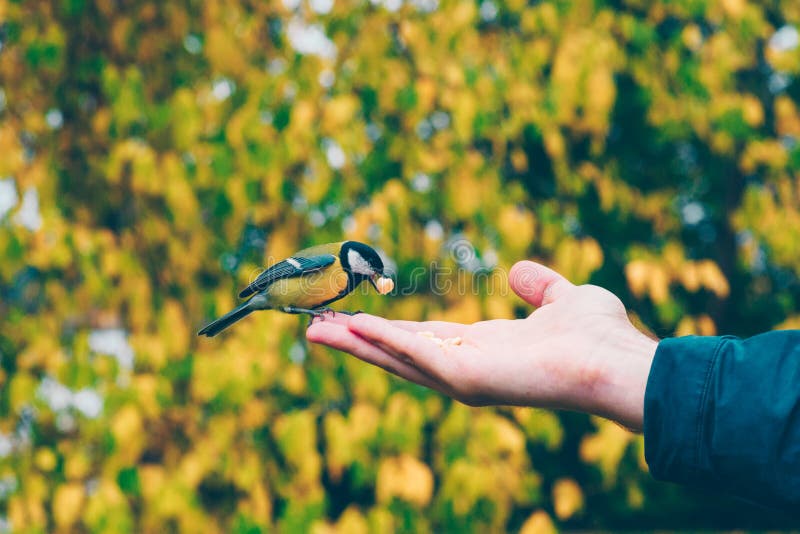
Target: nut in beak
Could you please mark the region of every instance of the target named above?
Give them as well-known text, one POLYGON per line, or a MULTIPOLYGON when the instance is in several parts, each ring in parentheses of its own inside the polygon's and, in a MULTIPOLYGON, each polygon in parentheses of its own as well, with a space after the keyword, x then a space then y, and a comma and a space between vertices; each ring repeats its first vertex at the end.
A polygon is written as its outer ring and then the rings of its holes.
POLYGON ((391 278, 380 275, 376 275, 369 279, 370 281, 375 288, 381 295, 385 295, 391 292, 394 288, 394 283, 391 278))

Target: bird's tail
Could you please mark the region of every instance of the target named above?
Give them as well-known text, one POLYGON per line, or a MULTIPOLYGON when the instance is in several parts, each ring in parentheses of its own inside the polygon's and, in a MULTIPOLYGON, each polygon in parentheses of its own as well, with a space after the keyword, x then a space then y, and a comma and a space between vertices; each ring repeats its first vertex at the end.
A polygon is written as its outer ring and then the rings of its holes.
POLYGON ((198 333, 198 335, 204 335, 211 338, 234 323, 256 310, 250 306, 249 300, 231 311, 202 328, 198 333))

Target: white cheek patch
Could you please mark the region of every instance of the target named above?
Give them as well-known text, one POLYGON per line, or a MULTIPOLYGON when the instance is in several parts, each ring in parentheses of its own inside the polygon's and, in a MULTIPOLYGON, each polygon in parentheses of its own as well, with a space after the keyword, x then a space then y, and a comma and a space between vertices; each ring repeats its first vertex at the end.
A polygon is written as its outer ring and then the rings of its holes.
POLYGON ((351 248, 348 252, 348 261, 350 269, 353 273, 369 276, 376 274, 374 270, 367 260, 366 260, 356 251, 351 248))

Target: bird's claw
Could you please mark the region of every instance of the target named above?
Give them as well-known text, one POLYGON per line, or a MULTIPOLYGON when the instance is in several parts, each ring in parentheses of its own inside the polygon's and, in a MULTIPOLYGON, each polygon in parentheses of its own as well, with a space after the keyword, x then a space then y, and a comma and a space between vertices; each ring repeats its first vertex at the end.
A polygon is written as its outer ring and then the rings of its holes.
POLYGON ((333 318, 337 313, 351 317, 358 314, 365 313, 363 310, 350 311, 342 310, 337 311, 328 307, 305 311, 300 313, 308 313, 310 319, 307 328, 314 324, 317 319, 324 322, 326 313, 330 313, 333 318))
POLYGON ((309 316, 309 322, 307 328, 314 324, 315 320, 318 319, 321 321, 325 321, 325 314, 330 312, 333 318, 335 317, 336 311, 329 307, 325 307, 312 310, 305 311, 301 313, 307 313, 309 316))

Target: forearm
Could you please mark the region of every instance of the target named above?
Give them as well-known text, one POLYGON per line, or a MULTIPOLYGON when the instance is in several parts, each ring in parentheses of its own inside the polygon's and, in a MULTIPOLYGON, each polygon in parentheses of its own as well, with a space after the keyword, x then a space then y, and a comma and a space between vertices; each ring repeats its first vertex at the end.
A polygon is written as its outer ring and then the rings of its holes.
POLYGON ((800 331, 786 331, 766 334, 745 340, 727 337, 694 337, 665 340, 658 347, 646 391, 644 428, 646 456, 652 475, 659 479, 719 489, 770 506, 795 507, 800 504, 800 357, 800 331))

